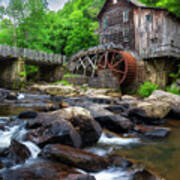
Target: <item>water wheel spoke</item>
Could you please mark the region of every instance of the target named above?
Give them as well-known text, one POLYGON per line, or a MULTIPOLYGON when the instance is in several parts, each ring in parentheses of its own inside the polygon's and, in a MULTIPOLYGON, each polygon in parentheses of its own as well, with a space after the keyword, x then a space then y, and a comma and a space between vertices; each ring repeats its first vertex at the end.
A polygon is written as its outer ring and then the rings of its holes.
POLYGON ((116 73, 125 74, 125 72, 121 70, 118 70, 114 68, 111 69, 111 70, 116 73))
POLYGON ((112 65, 115 59, 114 53, 112 53, 112 57, 110 61, 109 65, 112 65))
POLYGON ((124 61, 125 60, 121 58, 121 59, 114 64, 109 66, 112 68, 115 68, 116 67, 124 61))

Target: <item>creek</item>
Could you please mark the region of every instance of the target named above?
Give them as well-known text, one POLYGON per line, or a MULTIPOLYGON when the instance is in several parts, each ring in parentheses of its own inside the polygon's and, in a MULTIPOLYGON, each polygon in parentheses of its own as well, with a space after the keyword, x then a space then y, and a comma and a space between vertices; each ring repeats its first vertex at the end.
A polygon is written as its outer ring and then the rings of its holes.
MULTIPOLYGON (((114 154, 131 159, 138 164, 139 167, 144 166, 157 174, 161 177, 163 177, 168 180, 180 180, 180 168, 179 164, 180 158, 180 121, 174 120, 167 120, 166 126, 171 128, 172 130, 169 136, 162 140, 153 139, 147 139, 128 134, 118 135, 114 133, 112 134, 108 132, 104 131, 101 136, 97 144, 88 148, 85 148, 85 151, 102 156, 104 156, 113 152, 114 154)), ((0 131, 0 150, 9 147, 13 138, 26 146, 30 150, 31 155, 24 163, 16 165, 10 168, 15 169, 24 166, 33 161, 39 161, 38 155, 41 150, 37 145, 30 141, 25 140, 25 136, 28 131, 25 127, 25 121, 19 120, 17 116, 20 112, 28 110, 39 111, 46 111, 54 107, 51 105, 57 106, 58 102, 58 99, 53 99, 48 95, 44 95, 29 93, 20 93, 17 100, 11 100, 4 102, 0 104, 0 126, 6 124, 4 129, 0 131)), ((96 180, 131 180, 131 173, 125 169, 118 167, 110 167, 110 168, 94 173, 89 173, 95 176, 96 180)), ((0 170, 0 174, 7 170, 7 167, 0 170)), ((87 173, 83 171, 79 170, 81 173, 87 173)))

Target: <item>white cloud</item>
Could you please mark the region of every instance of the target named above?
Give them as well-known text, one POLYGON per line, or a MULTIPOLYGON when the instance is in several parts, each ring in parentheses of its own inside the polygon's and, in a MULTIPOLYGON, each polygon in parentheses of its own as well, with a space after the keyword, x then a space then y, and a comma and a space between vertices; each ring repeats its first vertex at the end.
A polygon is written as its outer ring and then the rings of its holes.
POLYGON ((49 8, 54 11, 58 11, 58 10, 63 8, 65 3, 71 0, 50 0, 48 1, 49 3, 49 8))
MULTIPOLYGON (((58 10, 63 8, 65 3, 71 0, 48 0, 49 5, 49 9, 54 11, 58 11, 58 10)), ((6 7, 9 1, 10 0, 0 0, 0 5, 2 5, 6 7)))

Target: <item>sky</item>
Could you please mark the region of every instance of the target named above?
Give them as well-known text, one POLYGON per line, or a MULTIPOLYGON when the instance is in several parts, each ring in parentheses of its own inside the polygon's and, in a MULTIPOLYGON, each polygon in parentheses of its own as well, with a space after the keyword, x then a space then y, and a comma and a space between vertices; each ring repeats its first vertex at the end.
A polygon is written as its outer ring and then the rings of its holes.
MULTIPOLYGON (((69 1, 71 0, 48 0, 49 5, 49 9, 54 11, 58 11, 58 10, 63 8, 64 4, 69 1)), ((0 4, 6 6, 9 0, 1 0, 0 4)))
POLYGON ((49 8, 52 10, 56 11, 63 8, 64 4, 70 0, 48 0, 49 4, 49 8))

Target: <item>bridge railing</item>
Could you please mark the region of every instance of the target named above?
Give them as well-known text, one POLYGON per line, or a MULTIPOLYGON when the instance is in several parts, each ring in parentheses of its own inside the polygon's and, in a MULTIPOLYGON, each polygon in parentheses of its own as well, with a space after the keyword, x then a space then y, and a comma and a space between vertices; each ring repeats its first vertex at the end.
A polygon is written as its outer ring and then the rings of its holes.
POLYGON ((65 63, 67 59, 66 56, 57 54, 43 52, 41 51, 24 48, 13 47, 5 45, 0 45, 0 61, 3 60, 11 58, 24 58, 24 59, 27 63, 38 64, 42 64, 57 65, 61 65, 65 63))

